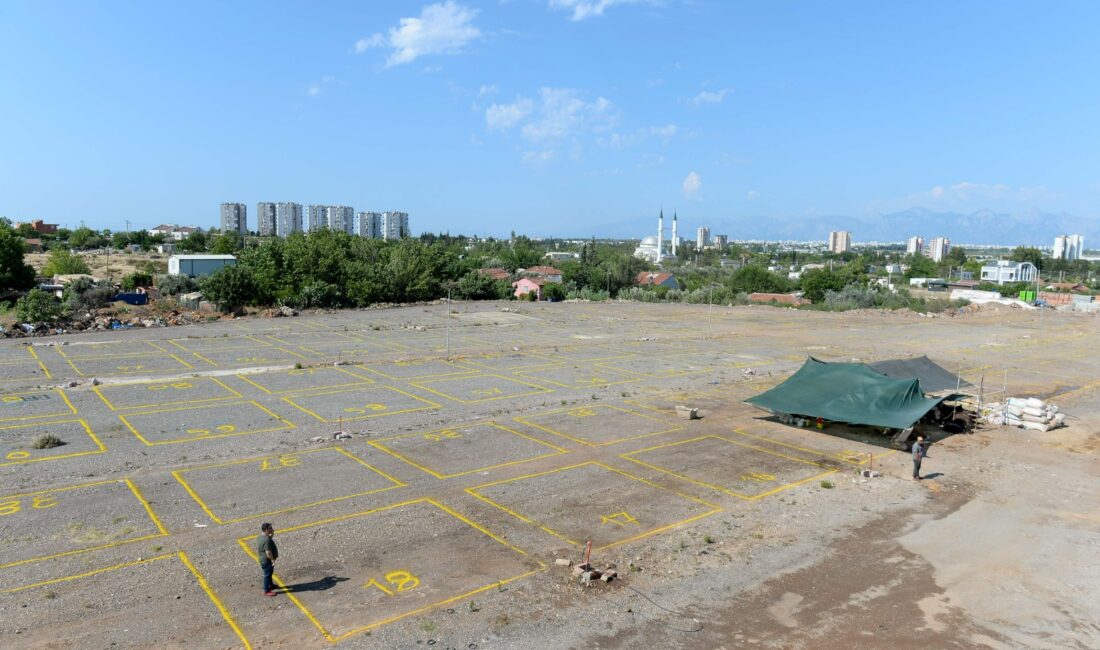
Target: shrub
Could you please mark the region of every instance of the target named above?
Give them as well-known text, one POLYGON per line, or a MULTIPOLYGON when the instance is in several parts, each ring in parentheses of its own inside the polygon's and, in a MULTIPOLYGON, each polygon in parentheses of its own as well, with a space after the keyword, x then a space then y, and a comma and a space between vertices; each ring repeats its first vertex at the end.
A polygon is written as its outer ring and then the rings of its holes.
POLYGON ((65 444, 60 438, 53 434, 43 434, 34 438, 31 445, 35 449, 47 449, 57 447, 65 444))
POLYGON ((182 275, 158 275, 156 278, 156 286, 162 295, 171 296, 192 292, 198 289, 198 283, 195 279, 182 275))
POLYGON ((201 289, 207 299, 217 303, 223 311, 229 311, 245 305, 251 304, 257 294, 257 285, 252 272, 249 268, 241 266, 226 266, 207 277, 201 282, 201 289))
POLYGON ((565 299, 566 293, 564 288, 560 284, 553 283, 543 286, 543 296, 546 300, 555 301, 560 301, 565 299))
POLYGON ((309 308, 328 308, 340 305, 340 291, 336 285, 322 281, 312 281, 303 285, 292 305, 302 309, 309 308))
POLYGON ((62 315, 62 305, 52 295, 46 292, 33 288, 16 302, 16 315, 19 320, 25 322, 33 322, 54 321, 62 315))
POLYGON ((836 486, 830 481, 826 480, 822 480, 819 485, 824 489, 832 489, 836 486))
POLYGON ((149 287, 153 285, 153 278, 151 274, 145 273, 140 271, 124 276, 120 284, 123 290, 128 291, 132 291, 140 287, 149 287))
POLYGON ((50 250, 48 259, 46 264, 42 270, 42 275, 46 276, 80 274, 89 274, 91 270, 87 263, 78 255, 71 252, 63 248, 55 248, 50 250))
POLYGON ((63 303, 66 310, 73 311, 89 310, 102 307, 110 303, 116 294, 115 287, 106 281, 95 282, 90 278, 78 278, 66 286, 63 293, 63 303))
POLYGON ((587 287, 588 288, 570 290, 566 295, 566 299, 571 300, 605 301, 609 300, 610 296, 608 292, 604 290, 598 290, 587 287))

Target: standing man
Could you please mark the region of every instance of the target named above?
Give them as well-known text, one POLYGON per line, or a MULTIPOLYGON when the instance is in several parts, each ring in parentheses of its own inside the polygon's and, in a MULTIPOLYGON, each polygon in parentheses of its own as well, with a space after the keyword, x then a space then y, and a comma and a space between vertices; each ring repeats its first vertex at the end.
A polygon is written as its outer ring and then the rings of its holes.
POLYGON ((278 550, 273 538, 274 534, 274 529, 271 523, 263 523, 261 527, 261 534, 258 538, 257 553, 263 574, 263 583, 264 595, 270 597, 275 596, 273 580, 274 563, 278 556, 278 550))
POLYGON ((921 480, 920 471, 922 461, 926 453, 926 448, 923 436, 918 435, 912 447, 913 463, 913 480, 917 481, 921 480))

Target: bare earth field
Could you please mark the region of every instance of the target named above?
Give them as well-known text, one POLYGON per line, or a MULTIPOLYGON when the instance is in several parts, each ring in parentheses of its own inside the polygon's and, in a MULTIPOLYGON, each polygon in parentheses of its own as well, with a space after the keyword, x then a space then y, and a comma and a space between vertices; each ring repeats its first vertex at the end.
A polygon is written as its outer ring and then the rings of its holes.
POLYGON ((462 303, 443 305, 98 333, 0 343, 0 638, 5 648, 326 648, 984 648, 1098 648, 1100 644, 1100 366, 1095 360, 1098 321, 1082 315, 989 311, 934 318, 877 312, 834 314, 768 308, 625 304, 462 303), (783 425, 740 401, 780 382, 810 355, 826 360, 870 360, 924 354, 986 388, 1051 399, 1069 414, 1068 427, 1047 433, 986 426, 968 435, 936 435, 921 484, 909 480, 910 460, 874 431, 831 426, 823 432, 783 425), (277 597, 262 597, 254 540, 263 521, 275 524, 277 597), (597 566, 615 565, 619 580, 584 587, 555 558, 579 559, 588 540, 597 566), (699 407, 702 420, 676 419, 676 404, 699 407), (65 444, 36 449, 33 440, 54 434, 65 444), (862 479, 858 472, 872 464, 882 477, 862 479))

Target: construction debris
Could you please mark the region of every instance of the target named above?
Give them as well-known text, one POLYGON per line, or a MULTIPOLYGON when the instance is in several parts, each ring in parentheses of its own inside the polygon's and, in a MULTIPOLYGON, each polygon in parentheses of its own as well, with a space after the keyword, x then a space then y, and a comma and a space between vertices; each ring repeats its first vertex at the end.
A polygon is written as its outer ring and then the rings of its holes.
POLYGON ((677 416, 683 419, 694 420, 700 418, 697 408, 693 408, 681 405, 677 405, 675 409, 677 416))

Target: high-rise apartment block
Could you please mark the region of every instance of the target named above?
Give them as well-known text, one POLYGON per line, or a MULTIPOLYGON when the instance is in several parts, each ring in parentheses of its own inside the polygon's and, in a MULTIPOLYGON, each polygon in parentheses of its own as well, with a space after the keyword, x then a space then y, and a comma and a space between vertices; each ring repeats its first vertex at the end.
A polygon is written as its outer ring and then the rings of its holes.
POLYGON ((310 205, 305 207, 305 228, 307 232, 315 232, 327 227, 327 206, 321 205, 310 205))
POLYGON ((277 230, 277 212, 276 203, 270 202, 261 202, 257 204, 257 230, 260 236, 272 236, 276 234, 277 230))
POLYGON ((365 238, 381 238, 381 229, 382 217, 381 213, 366 211, 362 211, 357 214, 356 221, 356 230, 358 235, 365 238))
POLYGON ((917 236, 909 237, 906 243, 906 253, 910 255, 922 255, 924 251, 924 241, 923 237, 917 236))
POLYGON ((931 240, 929 247, 929 257, 936 262, 940 262, 945 259, 950 249, 950 239, 943 237, 936 237, 931 240))
POLYGON ((383 240, 395 240, 407 237, 409 233, 408 226, 408 214, 403 212, 395 211, 387 211, 382 213, 380 230, 383 240))
POLYGON ((830 231, 828 241, 828 250, 833 253, 844 253, 849 251, 851 247, 851 235, 849 231, 830 231))
POLYGON ((294 233, 302 231, 303 225, 303 214, 302 205, 298 203, 288 202, 281 202, 276 204, 277 222, 276 234, 281 237, 286 237, 294 233))
POLYGON ((241 203, 221 203, 221 229, 223 233, 235 232, 241 235, 247 235, 248 231, 247 224, 247 209, 245 204, 241 203))
POLYGON ((728 235, 719 234, 713 236, 713 247, 718 249, 723 250, 728 246, 728 235))
POLYGON ((697 229, 696 249, 702 249, 709 244, 710 237, 710 231, 709 227, 704 226, 697 229))
POLYGON ((1080 235, 1060 235, 1055 238, 1052 254, 1052 257, 1056 259, 1062 259, 1070 261, 1081 259, 1084 251, 1083 242, 1083 237, 1080 235))

